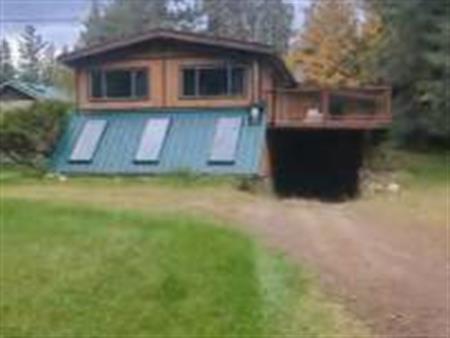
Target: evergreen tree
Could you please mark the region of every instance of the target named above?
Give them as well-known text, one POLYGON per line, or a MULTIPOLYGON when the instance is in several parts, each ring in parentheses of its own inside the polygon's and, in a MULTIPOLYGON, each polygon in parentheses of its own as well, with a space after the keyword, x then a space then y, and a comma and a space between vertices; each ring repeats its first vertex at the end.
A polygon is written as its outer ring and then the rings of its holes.
POLYGON ((280 51, 284 51, 288 46, 293 16, 293 7, 282 0, 148 0, 114 0, 101 11, 97 0, 93 0, 91 13, 86 22, 84 31, 81 36, 81 45, 87 45, 100 42, 104 40, 132 34, 156 28, 164 28, 193 31, 205 31, 216 36, 221 36, 260 42, 273 45, 280 51))
POLYGON ((37 34, 36 30, 32 25, 27 25, 24 32, 21 36, 19 43, 20 61, 20 78, 25 81, 32 82, 39 82, 41 78, 41 61, 43 52, 48 44, 43 40, 41 35, 37 34))
MULTIPOLYGON (((170 0, 113 0, 106 8, 101 9, 97 0, 93 0, 92 5, 91 12, 87 20, 84 24, 85 28, 81 36, 81 45, 88 45, 98 43, 104 40, 137 33, 156 28, 176 28, 178 24, 183 19, 170 11, 170 0)), ((185 0, 176 0, 177 8, 181 8, 180 3, 188 2, 185 0)))
POLYGON ((43 52, 41 60, 40 71, 40 76, 41 82, 49 85, 54 83, 55 76, 57 71, 58 65, 55 54, 55 49, 54 44, 50 43, 43 52))
POLYGON ((400 140, 421 142, 431 137, 450 141, 450 91, 450 72, 449 68, 450 42, 450 4, 448 0, 420 0, 398 1, 378 0, 374 3, 379 9, 389 33, 386 37, 384 47, 379 55, 378 70, 385 79, 392 83, 397 94, 394 101, 396 116, 395 131, 400 140))
POLYGON ((240 1, 230 0, 202 0, 202 7, 207 23, 206 31, 213 35, 228 37, 258 42, 268 44, 274 46, 279 52, 283 52, 287 49, 291 33, 291 29, 293 17, 293 6, 280 0, 244 0, 240 1))
POLYGON ((90 13, 87 19, 84 23, 85 29, 81 34, 80 39, 82 45, 88 45, 94 43, 100 42, 104 40, 108 37, 100 6, 99 0, 91 0, 91 8, 90 13))
POLYGON ((15 68, 12 62, 10 45, 6 39, 2 39, 0 45, 0 83, 3 83, 4 81, 8 81, 14 78, 15 74, 15 68))

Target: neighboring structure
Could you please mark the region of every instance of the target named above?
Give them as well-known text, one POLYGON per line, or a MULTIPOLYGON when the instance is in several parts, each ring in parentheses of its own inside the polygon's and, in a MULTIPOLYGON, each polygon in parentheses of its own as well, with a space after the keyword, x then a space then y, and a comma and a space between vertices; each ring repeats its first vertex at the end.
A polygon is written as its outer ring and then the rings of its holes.
POLYGON ((0 104, 2 109, 26 108, 36 101, 44 101, 48 100, 65 101, 69 100, 68 96, 62 91, 54 87, 45 85, 25 82, 17 80, 11 80, 0 85, 0 104))
MULTIPOLYGON (((282 60, 267 45, 166 30, 155 30, 150 32, 75 51, 62 56, 59 60, 76 70, 76 103, 77 111, 60 143, 53 160, 54 170, 66 173, 137 174, 173 172, 188 170, 201 173, 255 175, 274 175, 277 171, 275 148, 279 134, 292 133, 299 135, 307 131, 340 130, 358 131, 383 128, 390 122, 389 91, 384 88, 368 88, 356 90, 342 89, 338 91, 300 86, 296 82, 282 60)), ((296 158, 295 149, 286 148, 285 152, 291 152, 296 158)))

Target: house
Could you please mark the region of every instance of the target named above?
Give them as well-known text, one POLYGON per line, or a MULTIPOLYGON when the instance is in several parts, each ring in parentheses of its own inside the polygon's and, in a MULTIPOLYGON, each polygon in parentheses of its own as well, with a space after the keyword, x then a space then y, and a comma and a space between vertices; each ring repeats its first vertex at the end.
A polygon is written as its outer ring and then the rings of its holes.
POLYGON ((60 61, 74 69, 76 76, 76 111, 53 157, 52 166, 55 171, 71 174, 159 174, 186 170, 206 174, 227 174, 257 176, 285 175, 290 170, 301 177, 301 170, 297 170, 298 164, 312 161, 298 152, 305 144, 296 150, 296 136, 315 134, 331 147, 336 148, 332 137, 319 135, 336 132, 358 135, 365 131, 383 129, 390 122, 389 93, 387 88, 332 89, 303 86, 297 83, 281 58, 268 46, 256 43, 214 37, 206 35, 159 29, 81 49, 61 56, 60 61), (292 159, 299 160, 291 166, 292 159))
POLYGON ((0 102, 2 109, 26 108, 35 102, 48 100, 63 101, 68 101, 69 99, 68 95, 62 91, 52 86, 45 85, 16 80, 15 80, 5 82, 0 85, 0 102))

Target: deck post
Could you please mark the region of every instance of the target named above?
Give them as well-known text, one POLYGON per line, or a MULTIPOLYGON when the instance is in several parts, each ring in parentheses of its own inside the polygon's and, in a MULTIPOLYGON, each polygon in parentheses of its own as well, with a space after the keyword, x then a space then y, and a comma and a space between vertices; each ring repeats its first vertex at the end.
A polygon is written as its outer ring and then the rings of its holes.
POLYGON ((321 105, 320 110, 324 117, 324 120, 327 120, 329 118, 330 110, 330 91, 327 89, 325 89, 321 91, 321 105))

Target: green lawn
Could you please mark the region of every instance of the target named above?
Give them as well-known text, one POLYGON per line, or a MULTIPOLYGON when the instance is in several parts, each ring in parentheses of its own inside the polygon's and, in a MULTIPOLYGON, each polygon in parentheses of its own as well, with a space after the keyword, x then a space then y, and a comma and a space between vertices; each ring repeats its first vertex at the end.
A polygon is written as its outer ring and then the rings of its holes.
POLYGON ((207 218, 200 219, 180 214, 128 212, 81 207, 73 203, 59 204, 6 198, 2 200, 2 225, 1 316, 2 337, 192 337, 275 337, 279 334, 295 334, 299 336, 316 337, 335 334, 361 337, 367 332, 343 312, 341 307, 326 300, 317 289, 313 279, 301 269, 292 266, 281 257, 267 252, 246 236, 228 229, 207 218))

